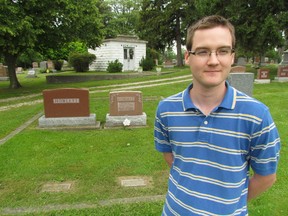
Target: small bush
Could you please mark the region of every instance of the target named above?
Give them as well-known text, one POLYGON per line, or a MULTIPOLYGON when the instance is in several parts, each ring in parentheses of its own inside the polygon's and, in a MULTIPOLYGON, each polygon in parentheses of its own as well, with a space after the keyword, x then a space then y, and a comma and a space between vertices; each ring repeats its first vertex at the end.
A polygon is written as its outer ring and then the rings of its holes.
POLYGON ((142 58, 140 62, 140 65, 143 69, 143 71, 151 71, 155 65, 154 60, 151 58, 142 58))
POLYGON ((85 72, 89 70, 89 64, 91 64, 96 58, 97 57, 93 54, 87 53, 71 53, 69 57, 69 64, 74 68, 76 72, 85 72))
POLYGON ((120 62, 119 61, 117 58, 115 61, 109 62, 108 63, 107 71, 110 73, 122 72, 123 64, 120 62))
POLYGON ((55 70, 60 71, 61 71, 64 61, 62 60, 53 60, 53 62, 55 70))

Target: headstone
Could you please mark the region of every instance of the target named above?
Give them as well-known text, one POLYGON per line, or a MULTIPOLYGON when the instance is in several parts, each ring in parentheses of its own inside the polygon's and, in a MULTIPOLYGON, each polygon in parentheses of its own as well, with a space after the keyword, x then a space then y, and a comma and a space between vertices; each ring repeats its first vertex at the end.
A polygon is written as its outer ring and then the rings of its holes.
POLYGON ((32 65, 33 68, 39 68, 39 66, 38 62, 33 62, 32 65))
POLYGON ((231 71, 229 72, 233 73, 237 73, 242 72, 243 74, 246 70, 246 67, 244 66, 233 66, 232 68, 231 66, 231 71))
POLYGON ((118 180, 119 182, 122 187, 148 187, 150 186, 152 182, 152 178, 148 176, 125 176, 121 177, 118 177, 118 180))
POLYGON ((169 60, 168 60, 164 62, 163 67, 166 68, 173 68, 174 66, 173 62, 169 60))
POLYGON ((52 182, 54 183, 47 183, 42 186, 41 192, 63 192, 71 190, 72 186, 72 182, 62 182, 58 183, 52 182))
POLYGON ((48 60, 47 63, 47 69, 52 70, 54 69, 54 65, 52 61, 50 60, 48 60))
POLYGON ((229 77, 227 79, 231 86, 232 86, 238 90, 248 95, 248 96, 252 96, 253 91, 254 79, 254 73, 230 73, 229 77))
POLYGON ((111 92, 110 95, 110 114, 111 116, 140 115, 142 114, 142 93, 139 91, 133 91, 127 92, 129 91, 125 92, 111 92))
POLYGON ((90 114, 89 105, 89 89, 65 88, 61 89, 43 90, 44 106, 44 115, 39 120, 39 127, 74 126, 87 126, 100 127, 100 123, 96 121, 96 114, 90 114))
POLYGON ((36 72, 34 68, 30 69, 29 68, 26 78, 36 78, 37 76, 36 77, 36 72))
POLYGON ((283 52, 282 59, 281 63, 278 66, 278 70, 276 78, 275 76, 275 81, 278 82, 288 82, 288 50, 287 50, 283 52))
POLYGON ((283 52, 282 59, 280 63, 280 65, 288 65, 288 50, 287 50, 283 52))
POLYGON ((4 64, 0 64, 0 81, 5 81, 9 80, 8 69, 8 67, 3 65, 4 64))
POLYGON ((40 62, 40 68, 46 70, 47 68, 47 61, 44 61, 40 62))
POLYGON ((268 69, 261 68, 257 70, 257 77, 254 82, 260 84, 268 83, 272 82, 270 80, 270 70, 268 69))
POLYGON ((237 65, 240 66, 246 66, 247 63, 246 58, 242 57, 239 57, 237 60, 237 65))
POLYGON ((18 74, 22 74, 23 72, 23 68, 21 67, 17 67, 16 70, 17 75, 18 74))
POLYGON ((89 106, 89 90, 85 89, 64 88, 62 89, 43 90, 44 106, 45 116, 48 117, 73 117, 88 116, 90 115, 89 106))
POLYGON ((109 114, 106 115, 106 122, 105 126, 107 127, 120 126, 142 126, 146 125, 146 118, 147 118, 145 113, 143 113, 143 109, 142 92, 138 91, 119 91, 117 92, 111 92, 110 95, 110 110, 109 114))

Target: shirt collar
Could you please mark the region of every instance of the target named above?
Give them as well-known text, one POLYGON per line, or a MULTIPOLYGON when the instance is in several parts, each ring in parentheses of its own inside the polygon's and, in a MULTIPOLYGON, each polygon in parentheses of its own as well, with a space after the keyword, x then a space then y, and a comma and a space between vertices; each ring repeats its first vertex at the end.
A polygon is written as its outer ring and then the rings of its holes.
MULTIPOLYGON (((225 86, 226 84, 227 89, 226 93, 219 107, 227 109, 233 109, 235 108, 236 100, 236 91, 233 87, 232 88, 226 80, 225 86)), ((183 110, 186 111, 194 110, 198 108, 193 104, 193 103, 190 97, 190 91, 193 87, 193 86, 192 82, 183 92, 182 97, 183 110)))

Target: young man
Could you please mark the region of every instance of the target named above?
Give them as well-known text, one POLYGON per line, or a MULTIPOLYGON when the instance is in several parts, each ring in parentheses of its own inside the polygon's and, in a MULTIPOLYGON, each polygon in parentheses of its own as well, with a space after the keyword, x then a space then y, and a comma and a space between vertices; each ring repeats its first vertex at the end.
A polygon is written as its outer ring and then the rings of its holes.
POLYGON ((193 82, 187 89, 160 102, 157 109, 155 123, 155 145, 157 150, 163 153, 164 158, 170 167, 169 183, 168 190, 162 215, 248 215, 247 200, 255 197, 273 185, 276 179, 276 170, 279 156, 280 142, 278 132, 267 107, 260 102, 231 87, 226 81, 233 63, 234 57, 235 35, 234 28, 230 22, 223 17, 215 15, 203 18, 188 29, 185 60, 190 67, 193 77, 193 82), (249 178, 250 167, 254 174, 249 178))

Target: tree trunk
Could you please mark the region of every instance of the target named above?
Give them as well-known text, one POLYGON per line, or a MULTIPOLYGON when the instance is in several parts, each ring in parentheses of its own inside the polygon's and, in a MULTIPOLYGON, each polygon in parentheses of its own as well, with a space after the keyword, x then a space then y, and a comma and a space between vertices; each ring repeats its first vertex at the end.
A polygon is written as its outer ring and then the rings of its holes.
POLYGON ((17 89, 22 87, 18 80, 17 76, 16 75, 16 69, 15 71, 17 56, 15 53, 14 55, 9 53, 4 53, 4 57, 5 63, 6 63, 8 67, 8 71, 10 82, 9 88, 17 89))
POLYGON ((181 42, 181 36, 180 19, 179 15, 177 15, 176 20, 176 41, 177 57, 177 66, 183 66, 182 52, 181 45, 182 45, 181 42))

